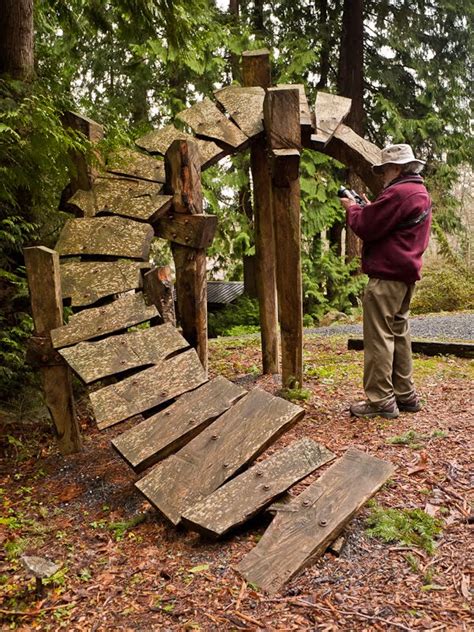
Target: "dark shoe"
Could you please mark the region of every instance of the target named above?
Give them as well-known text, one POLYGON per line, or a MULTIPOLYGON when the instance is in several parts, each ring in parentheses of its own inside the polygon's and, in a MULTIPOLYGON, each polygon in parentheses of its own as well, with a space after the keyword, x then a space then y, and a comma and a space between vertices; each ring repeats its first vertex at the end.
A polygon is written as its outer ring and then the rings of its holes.
POLYGON ((359 402, 350 406, 350 412, 352 416, 364 418, 373 418, 378 416, 390 419, 395 418, 399 416, 399 411, 395 399, 391 399, 386 404, 374 404, 368 401, 359 402))
POLYGON ((396 402, 400 411, 405 412, 415 413, 421 411, 422 407, 420 400, 416 392, 414 392, 406 398, 402 399, 397 398, 396 402))

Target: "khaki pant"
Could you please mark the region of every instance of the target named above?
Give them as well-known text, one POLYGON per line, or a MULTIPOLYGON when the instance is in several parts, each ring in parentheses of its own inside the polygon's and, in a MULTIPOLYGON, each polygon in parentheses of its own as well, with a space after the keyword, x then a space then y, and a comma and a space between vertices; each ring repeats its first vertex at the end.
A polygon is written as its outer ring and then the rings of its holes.
POLYGON ((395 396, 405 398, 414 391, 410 329, 408 319, 410 302, 414 291, 414 284, 408 285, 402 282, 377 279, 370 279, 364 294, 363 301, 364 370, 364 388, 368 401, 377 404, 383 404, 395 396))

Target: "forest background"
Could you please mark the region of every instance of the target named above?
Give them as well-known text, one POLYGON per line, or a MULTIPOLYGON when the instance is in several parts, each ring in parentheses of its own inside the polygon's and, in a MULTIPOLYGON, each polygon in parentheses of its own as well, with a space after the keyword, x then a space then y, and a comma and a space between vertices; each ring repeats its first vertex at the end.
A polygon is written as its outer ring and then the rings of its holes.
MULTIPOLYGON (((461 175, 472 174, 473 142, 470 132, 472 104, 472 22, 474 8, 470 0, 308 0, 294 1, 232 0, 3 0, 0 18, 0 399, 4 400, 31 377, 25 364, 25 344, 32 327, 22 254, 23 247, 35 244, 53 245, 66 218, 60 198, 71 176, 70 150, 92 151, 84 137, 61 126, 64 110, 80 111, 104 125, 107 136, 100 149, 105 154, 116 146, 133 145, 133 140, 153 127, 164 126, 180 111, 221 86, 240 81, 240 54, 245 50, 267 47, 271 50, 273 83, 304 83, 311 104, 320 89, 351 97, 354 103, 347 124, 379 146, 392 142, 408 142, 427 163, 426 180, 434 201, 433 230, 441 257, 428 271, 414 306, 420 311, 473 308, 472 237, 462 215, 462 202, 453 190, 461 175)), ((301 163, 302 237, 305 325, 314 325, 329 309, 350 313, 366 281, 358 272, 359 243, 344 231, 344 216, 335 192, 342 181, 360 187, 360 182, 340 164, 319 152, 304 150, 301 163)), ((209 255, 213 265, 212 274, 232 280, 242 278, 243 259, 254 254, 249 158, 242 154, 203 173, 207 212, 219 215, 219 231, 209 255)), ((243 324, 252 325, 256 307, 247 301, 241 305, 243 324)), ((170 255, 158 244, 154 254, 161 263, 170 255)))

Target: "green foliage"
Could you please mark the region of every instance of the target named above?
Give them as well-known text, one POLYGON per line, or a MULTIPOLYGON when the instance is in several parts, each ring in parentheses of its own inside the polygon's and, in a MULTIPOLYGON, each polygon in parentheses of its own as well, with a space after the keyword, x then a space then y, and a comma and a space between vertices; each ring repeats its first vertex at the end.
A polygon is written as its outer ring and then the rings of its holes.
POLYGON ((420 449, 426 441, 432 439, 445 438, 446 432, 437 430, 429 435, 419 433, 413 430, 410 430, 403 434, 390 437, 385 441, 389 444, 407 446, 413 449, 420 449))
POLYGON ((412 312, 420 314, 441 311, 453 311, 467 309, 474 309, 474 279, 471 273, 463 267, 459 268, 448 264, 443 267, 439 265, 426 269, 422 279, 417 285, 411 305, 412 312))
POLYGON ((280 391, 280 396, 290 401, 308 401, 311 396, 311 391, 307 389, 301 388, 295 387, 297 388, 285 388, 280 391))
POLYGON ((367 520, 367 532, 370 536, 379 538, 386 542, 398 542, 403 545, 420 547, 431 555, 435 549, 435 539, 441 532, 441 521, 427 514, 420 509, 387 509, 375 504, 367 520))
POLYGON ((259 330, 259 309, 257 301, 245 295, 241 295, 236 301, 231 304, 227 305, 222 309, 216 312, 209 313, 208 318, 208 331, 209 337, 226 336, 236 336, 248 333, 252 333, 259 330))

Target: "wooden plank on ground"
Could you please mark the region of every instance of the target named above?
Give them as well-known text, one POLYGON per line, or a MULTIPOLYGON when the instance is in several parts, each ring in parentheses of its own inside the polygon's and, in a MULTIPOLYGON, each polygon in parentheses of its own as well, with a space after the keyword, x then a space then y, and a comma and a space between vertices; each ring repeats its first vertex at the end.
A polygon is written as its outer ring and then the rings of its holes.
POLYGON ((187 443, 246 393, 244 389, 234 384, 222 376, 218 376, 211 381, 190 392, 183 395, 174 403, 164 410, 157 413, 112 440, 113 446, 135 471, 140 472, 161 460, 187 443))
POLYGON ((201 163, 201 169, 203 170, 219 161, 227 152, 211 141, 202 139, 198 139, 187 133, 177 129, 174 125, 167 125, 164 128, 153 130, 136 141, 137 146, 142 148, 153 154, 160 154, 164 156, 173 141, 177 139, 194 141, 197 145, 201 163))
POLYGON ((93 218, 81 218, 68 220, 62 229, 55 249, 62 256, 81 255, 111 256, 147 260, 154 233, 152 226, 147 224, 120 217, 95 217, 93 218))
POLYGON ((233 528, 244 523, 284 492, 292 485, 334 458, 334 454, 321 445, 309 439, 305 438, 277 452, 264 461, 258 462, 245 472, 234 478, 188 510, 183 515, 183 524, 195 530, 214 537, 223 535, 233 528))
POLYGON ((142 271, 145 272, 151 264, 125 260, 109 262, 86 262, 67 260, 60 266, 62 298, 71 298, 71 306, 82 306, 91 305, 101 298, 139 288, 142 286, 142 271))
POLYGON ((316 134, 311 137, 312 142, 316 144, 317 148, 321 148, 327 144, 332 137, 338 126, 349 113, 351 106, 351 99, 349 98, 323 92, 317 92, 315 106, 316 128, 316 134))
POLYGON ((163 238, 176 243, 194 248, 208 248, 212 243, 217 226, 217 215, 193 214, 172 213, 158 220, 154 226, 156 236, 163 238))
POLYGON ((161 200, 159 194, 162 186, 154 182, 125 178, 97 177, 91 190, 79 190, 68 200, 68 204, 74 206, 77 211, 85 217, 92 217, 102 211, 109 211, 114 213, 147 221, 151 221, 148 217, 164 204, 166 200, 161 200), (138 205, 136 201, 144 203, 138 205))
POLYGON ((161 363, 171 354, 189 347, 188 343, 170 323, 161 325, 146 329, 114 336, 95 342, 82 342, 74 346, 63 349, 59 352, 66 360, 70 366, 86 384, 107 376, 123 372, 132 369, 161 363))
POLYGON ((206 374, 194 349, 190 349, 120 381, 89 394, 94 415, 99 428, 103 429, 162 404, 182 394, 199 386, 207 381, 206 374))
POLYGON ((394 471, 393 465, 353 448, 351 448, 317 480, 285 507, 285 511, 279 512, 255 548, 249 552, 236 568, 249 581, 270 593, 278 592, 286 582, 305 566, 312 562, 325 551, 329 543, 335 539, 354 515, 373 494, 378 490, 394 471))
POLYGON ((57 349, 125 329, 157 317, 159 314, 155 306, 146 304, 142 292, 123 296, 109 304, 84 310, 70 317, 67 325, 51 330, 52 346, 57 349))
POLYGON ((215 98, 224 108, 231 118, 246 135, 251 138, 263 132, 263 104, 265 93, 264 89, 258 86, 250 87, 228 86, 214 93, 215 98))
POLYGON ((304 409, 256 388, 250 392, 197 436, 176 454, 155 466, 146 476, 136 483, 137 487, 156 508, 174 524, 178 524, 183 513, 195 504, 213 492, 236 472, 259 455, 289 427, 304 416, 304 409))
POLYGON ((166 181, 165 176, 164 162, 146 154, 129 149, 121 149, 108 156, 107 161, 107 170, 108 172, 140 179, 163 183, 166 181))
MULTIPOLYGON (((474 343, 470 342, 453 341, 447 342, 428 340, 417 340, 411 339, 411 347, 413 353, 419 353, 430 356, 443 355, 454 355, 458 357, 469 358, 474 358, 474 343)), ((364 342, 362 338, 348 338, 348 350, 364 350, 364 342)))
POLYGON ((224 115, 210 99, 206 97, 203 101, 197 103, 177 115, 177 118, 187 124, 195 133, 198 136, 207 138, 221 142, 226 146, 235 150, 243 148, 248 142, 247 136, 233 123, 224 116, 224 115))

